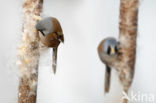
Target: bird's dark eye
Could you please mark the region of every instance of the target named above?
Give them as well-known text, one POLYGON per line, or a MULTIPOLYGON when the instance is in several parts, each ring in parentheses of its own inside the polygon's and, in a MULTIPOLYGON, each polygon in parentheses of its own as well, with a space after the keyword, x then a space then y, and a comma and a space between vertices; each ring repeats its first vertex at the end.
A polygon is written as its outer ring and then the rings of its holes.
POLYGON ((111 47, 109 46, 108 45, 107 54, 110 55, 111 51, 111 47))
POLYGON ((115 51, 117 54, 118 50, 117 46, 115 46, 115 47, 115 51))

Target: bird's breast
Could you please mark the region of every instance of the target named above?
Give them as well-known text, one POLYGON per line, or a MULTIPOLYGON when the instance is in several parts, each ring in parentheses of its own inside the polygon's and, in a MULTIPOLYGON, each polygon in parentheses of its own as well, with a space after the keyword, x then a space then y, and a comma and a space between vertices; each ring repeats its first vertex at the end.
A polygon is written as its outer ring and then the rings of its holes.
POLYGON ((115 63, 117 59, 117 55, 113 56, 110 56, 104 53, 100 53, 102 54, 99 54, 99 56, 103 63, 104 63, 110 66, 114 64, 115 63))

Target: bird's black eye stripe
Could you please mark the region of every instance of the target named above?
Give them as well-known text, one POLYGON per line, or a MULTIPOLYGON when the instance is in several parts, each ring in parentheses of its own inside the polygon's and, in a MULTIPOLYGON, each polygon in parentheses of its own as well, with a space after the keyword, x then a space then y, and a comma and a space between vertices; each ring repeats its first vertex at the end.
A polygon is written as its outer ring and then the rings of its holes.
POLYGON ((109 54, 110 56, 111 49, 110 45, 107 50, 107 54, 109 54))
POLYGON ((115 46, 115 47, 115 51, 117 54, 118 50, 117 46, 115 46))
POLYGON ((41 29, 40 32, 41 32, 44 37, 45 35, 41 29))

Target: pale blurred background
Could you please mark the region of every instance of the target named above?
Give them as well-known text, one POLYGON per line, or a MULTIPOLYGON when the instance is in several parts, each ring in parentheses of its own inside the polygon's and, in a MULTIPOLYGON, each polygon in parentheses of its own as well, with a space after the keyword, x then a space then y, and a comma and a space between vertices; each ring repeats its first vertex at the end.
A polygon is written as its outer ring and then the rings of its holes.
MULTIPOLYGON (((43 16, 53 16, 57 18, 60 22, 62 26, 64 32, 65 38, 65 43, 59 46, 58 59, 58 65, 56 75, 53 74, 51 66, 51 50, 45 51, 41 56, 39 70, 38 92, 37 103, 120 103, 122 95, 122 89, 116 72, 114 69, 112 74, 111 89, 110 93, 106 95, 104 93, 104 76, 105 66, 101 62, 98 57, 97 52, 97 47, 100 41, 104 38, 110 36, 118 37, 119 8, 120 0, 43 0, 45 1, 44 5, 43 16)), ((22 17, 22 0, 0 0, 0 30, 1 34, 0 47, 0 103, 17 103, 18 83, 18 70, 16 64, 16 59, 17 49, 20 42, 21 35, 22 17)), ((154 95, 156 99, 156 55, 156 0, 141 0, 140 4, 139 13, 139 24, 137 52, 137 58, 136 62, 135 75, 131 90, 136 93, 138 92, 150 94, 154 95)), ((155 103, 156 101, 152 102, 129 102, 132 103, 155 103)))

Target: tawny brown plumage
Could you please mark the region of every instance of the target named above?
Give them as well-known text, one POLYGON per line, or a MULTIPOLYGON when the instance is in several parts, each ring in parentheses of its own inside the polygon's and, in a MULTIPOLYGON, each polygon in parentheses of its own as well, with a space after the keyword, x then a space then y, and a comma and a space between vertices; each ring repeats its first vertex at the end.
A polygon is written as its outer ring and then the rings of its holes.
POLYGON ((45 46, 50 47, 59 47, 57 46, 61 43, 60 42, 57 37, 57 34, 56 33, 52 33, 46 36, 43 36, 41 33, 40 36, 41 41, 45 46))
POLYGON ((38 22, 37 26, 36 24, 36 28, 40 33, 40 37, 41 41, 44 45, 48 47, 52 47, 53 49, 53 54, 52 59, 53 57, 53 62, 52 66, 54 73, 56 72, 57 56, 57 50, 60 43, 60 42, 64 42, 64 38, 63 33, 61 26, 59 22, 56 18, 52 17, 47 17, 49 18, 46 18, 38 22))
POLYGON ((110 89, 111 72, 111 69, 116 61, 117 61, 118 51, 118 44, 116 40, 115 39, 115 38, 110 37, 108 38, 107 38, 101 41, 98 47, 98 53, 101 60, 106 66, 105 75, 105 93, 108 93, 110 89))

